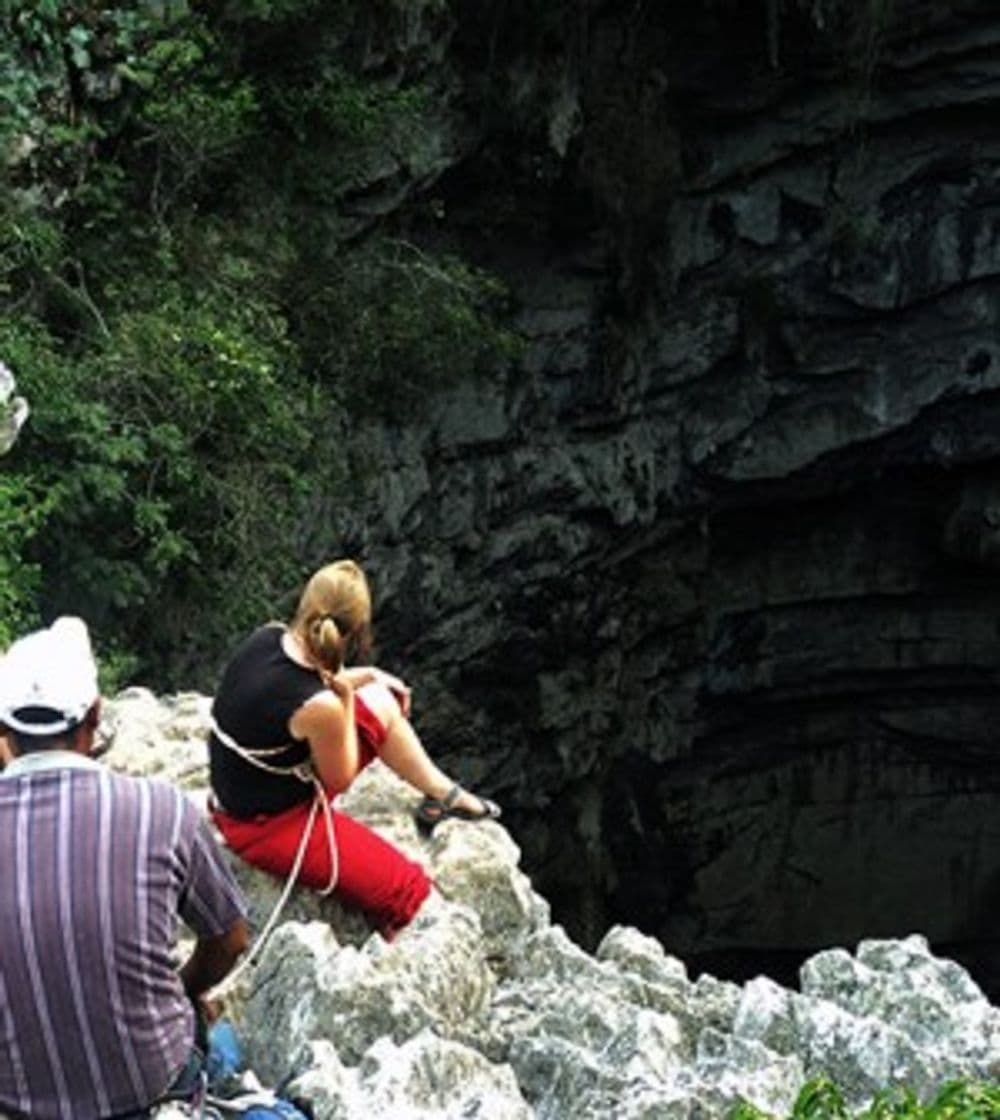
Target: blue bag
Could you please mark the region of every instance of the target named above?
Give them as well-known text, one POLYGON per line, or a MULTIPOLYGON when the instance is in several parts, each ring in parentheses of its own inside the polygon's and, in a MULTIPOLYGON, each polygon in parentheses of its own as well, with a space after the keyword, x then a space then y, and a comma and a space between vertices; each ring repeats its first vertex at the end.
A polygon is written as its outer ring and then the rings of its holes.
POLYGON ((274 1118, 283 1118, 283 1120, 308 1120, 299 1109, 289 1102, 279 1098, 271 1105, 254 1105, 246 1112, 242 1114, 245 1120, 274 1120, 274 1118))
POLYGON ((242 1051, 233 1026, 228 1020, 219 1019, 208 1028, 208 1051, 205 1061, 205 1067, 210 1087, 216 1087, 236 1076, 242 1067, 242 1051))
POLYGON ((294 1105, 269 1090, 247 1091, 240 1085, 240 1075, 243 1065, 242 1050, 233 1025, 228 1020, 219 1019, 208 1030, 208 1053, 204 1064, 208 1078, 208 1115, 227 1117, 239 1117, 243 1120, 308 1120, 304 1113, 294 1105))

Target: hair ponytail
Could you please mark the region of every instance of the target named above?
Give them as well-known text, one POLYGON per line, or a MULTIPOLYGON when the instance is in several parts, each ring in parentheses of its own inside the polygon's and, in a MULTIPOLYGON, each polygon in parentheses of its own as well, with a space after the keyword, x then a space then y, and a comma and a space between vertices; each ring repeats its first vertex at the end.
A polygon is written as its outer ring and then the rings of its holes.
POLYGON ((364 572, 353 560, 339 560, 325 566, 314 573, 303 590, 291 627, 304 642, 311 656, 322 669, 334 673, 339 672, 347 657, 349 644, 354 650, 353 656, 368 656, 371 644, 371 595, 364 572))
POLYGON ((333 673, 339 672, 343 666, 346 643, 346 638, 342 635, 335 619, 329 614, 315 616, 307 623, 305 638, 310 654, 322 668, 333 673))

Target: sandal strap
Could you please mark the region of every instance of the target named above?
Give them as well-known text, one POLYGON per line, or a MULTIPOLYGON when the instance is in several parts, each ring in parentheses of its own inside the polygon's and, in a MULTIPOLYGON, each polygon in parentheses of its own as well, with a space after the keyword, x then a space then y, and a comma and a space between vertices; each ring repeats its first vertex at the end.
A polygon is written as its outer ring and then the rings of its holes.
POLYGON ((441 804, 445 810, 451 809, 463 792, 462 786, 456 782, 441 800, 441 804))

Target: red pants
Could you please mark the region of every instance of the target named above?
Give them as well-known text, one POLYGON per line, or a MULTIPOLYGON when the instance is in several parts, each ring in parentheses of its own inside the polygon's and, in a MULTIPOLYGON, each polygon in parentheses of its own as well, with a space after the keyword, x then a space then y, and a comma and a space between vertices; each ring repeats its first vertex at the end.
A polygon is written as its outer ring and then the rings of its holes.
MULTIPOLYGON (((424 869, 363 824, 338 811, 332 810, 339 874, 334 894, 340 899, 363 910, 373 925, 389 938, 411 921, 430 891, 431 882, 424 869)), ((215 809, 211 815, 229 847, 251 865, 285 878, 290 873, 310 814, 311 800, 277 814, 244 820, 215 809)), ((331 864, 324 810, 317 811, 297 881, 314 889, 323 889, 329 883, 331 864)), ((359 695, 355 696, 355 712, 364 766, 371 762, 385 738, 385 729, 359 695)))

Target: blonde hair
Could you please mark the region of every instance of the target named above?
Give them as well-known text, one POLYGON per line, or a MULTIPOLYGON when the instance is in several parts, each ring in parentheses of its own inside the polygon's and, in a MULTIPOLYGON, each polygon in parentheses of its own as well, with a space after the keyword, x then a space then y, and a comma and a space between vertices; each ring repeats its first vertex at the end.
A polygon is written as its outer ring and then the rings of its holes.
POLYGON ((303 590, 290 627, 305 644, 311 656, 321 667, 335 673, 343 667, 349 643, 354 640, 362 656, 366 656, 371 646, 371 597, 367 579, 362 569, 353 560, 343 559, 326 565, 314 573, 303 590))

